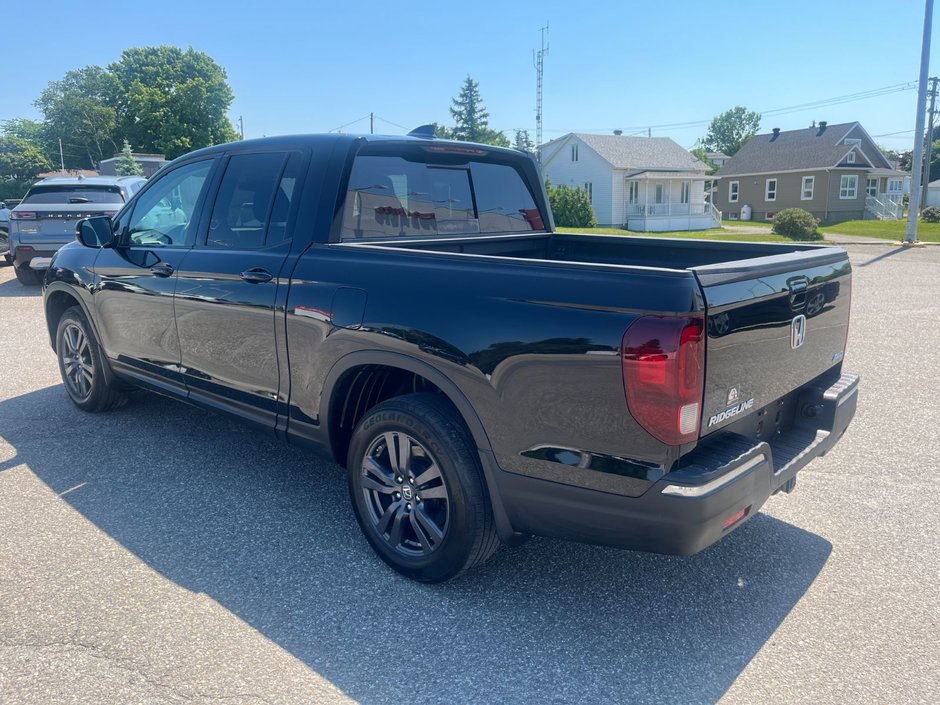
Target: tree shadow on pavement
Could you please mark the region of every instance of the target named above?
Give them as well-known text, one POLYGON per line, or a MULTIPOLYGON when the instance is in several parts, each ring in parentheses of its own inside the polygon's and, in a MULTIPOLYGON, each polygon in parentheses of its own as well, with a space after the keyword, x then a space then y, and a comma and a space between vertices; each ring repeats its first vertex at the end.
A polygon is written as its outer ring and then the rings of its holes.
POLYGON ((500 550, 488 564, 448 585, 418 585, 396 575, 375 557, 360 534, 349 505, 344 473, 335 465, 222 418, 143 392, 127 406, 110 414, 91 416, 74 409, 58 385, 0 402, 0 429, 18 455, 0 465, 0 472, 24 463, 57 494, 76 487, 61 499, 170 580, 190 590, 206 594, 362 703, 715 702, 720 698, 814 582, 831 552, 831 545, 819 536, 761 514, 712 548, 692 557, 659 556, 544 539, 500 550), (37 434, 37 423, 55 432, 37 434))

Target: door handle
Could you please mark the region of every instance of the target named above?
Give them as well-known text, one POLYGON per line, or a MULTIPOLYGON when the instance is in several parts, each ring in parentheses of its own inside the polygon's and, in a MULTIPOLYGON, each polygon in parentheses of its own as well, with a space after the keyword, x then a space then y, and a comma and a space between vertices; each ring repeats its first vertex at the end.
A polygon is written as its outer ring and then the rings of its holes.
POLYGON ((152 266, 150 269, 153 274, 157 276, 164 277, 168 277, 172 275, 174 271, 173 266, 165 262, 161 262, 152 266))
POLYGON ((258 283, 263 283, 271 281, 273 279, 273 275, 269 272, 261 268, 252 268, 241 273, 241 278, 247 282, 258 283))

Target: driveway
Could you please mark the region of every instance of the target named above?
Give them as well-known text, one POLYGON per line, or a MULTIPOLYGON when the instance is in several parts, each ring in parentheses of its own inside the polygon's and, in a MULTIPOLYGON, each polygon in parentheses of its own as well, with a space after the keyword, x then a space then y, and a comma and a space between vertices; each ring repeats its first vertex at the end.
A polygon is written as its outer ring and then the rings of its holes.
POLYGON ((0 659, 0 703, 551 703, 940 703, 940 489, 935 481, 940 473, 940 326, 940 248, 908 250, 850 246, 855 279, 846 369, 863 374, 859 413, 840 445, 801 474, 795 494, 771 497, 763 512, 719 544, 688 558, 650 555, 543 539, 500 551, 485 567, 449 584, 425 587, 400 578, 374 557, 354 523, 341 469, 301 450, 185 405, 142 392, 114 413, 92 416, 74 410, 61 389, 37 294, 20 288, 9 267, 0 268, 0 659))

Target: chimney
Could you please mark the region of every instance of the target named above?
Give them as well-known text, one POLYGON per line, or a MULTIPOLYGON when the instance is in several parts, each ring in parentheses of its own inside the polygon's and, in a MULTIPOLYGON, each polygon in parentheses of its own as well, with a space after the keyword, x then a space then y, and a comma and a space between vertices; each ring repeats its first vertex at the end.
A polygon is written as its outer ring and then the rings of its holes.
POLYGON ((771 140, 772 141, 776 140, 779 136, 780 132, 780 128, 773 128, 772 130, 773 134, 771 140))
POLYGON ((613 132, 613 134, 617 136, 621 136, 623 133, 624 132, 620 129, 615 129, 613 132))
POLYGON ((827 126, 827 121, 819 121, 818 126, 817 136, 818 136, 822 135, 825 131, 827 126))

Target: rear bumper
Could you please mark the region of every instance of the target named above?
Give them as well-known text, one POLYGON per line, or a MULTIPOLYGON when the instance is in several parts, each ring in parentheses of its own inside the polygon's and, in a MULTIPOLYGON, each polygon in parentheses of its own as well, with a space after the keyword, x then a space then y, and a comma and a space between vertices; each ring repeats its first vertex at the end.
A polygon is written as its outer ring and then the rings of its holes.
POLYGON ((41 249, 30 246, 15 246, 13 252, 13 261, 15 266, 36 269, 47 269, 52 257, 58 249, 57 247, 50 248, 43 246, 41 249))
POLYGON ((706 442, 685 458, 682 467, 664 476, 640 497, 628 497, 507 473, 491 465, 487 476, 496 481, 501 510, 514 531, 654 552, 686 555, 701 551, 751 518, 774 492, 792 490, 797 473, 815 458, 829 451, 844 433, 855 413, 859 377, 846 373, 826 390, 818 390, 805 406, 813 406, 814 416, 804 418, 792 429, 769 442, 757 442, 731 432, 706 442))

